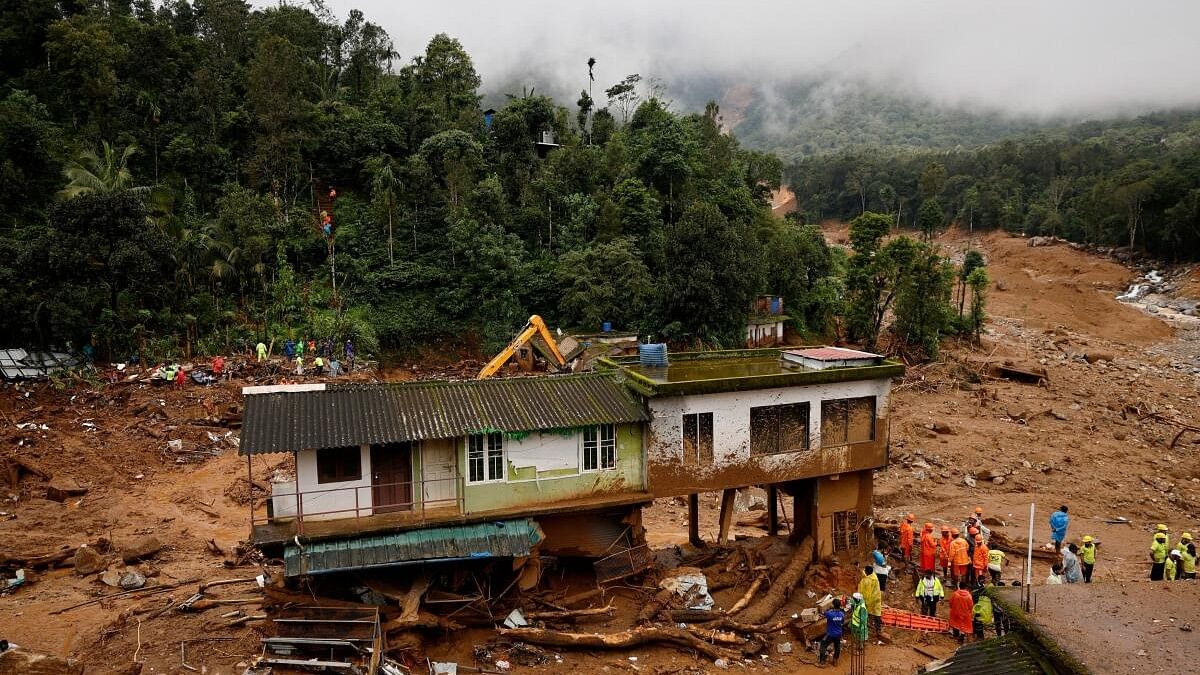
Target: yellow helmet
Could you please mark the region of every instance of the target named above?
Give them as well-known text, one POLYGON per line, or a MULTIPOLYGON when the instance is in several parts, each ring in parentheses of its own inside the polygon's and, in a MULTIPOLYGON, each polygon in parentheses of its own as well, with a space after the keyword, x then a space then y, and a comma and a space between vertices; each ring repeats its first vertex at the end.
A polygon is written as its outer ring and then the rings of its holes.
POLYGON ((1087 535, 1082 538, 1082 542, 1085 543, 1091 543, 1094 541, 1092 536, 1088 535, 1087 535))
POLYGON ((1189 532, 1185 532, 1181 534, 1181 539, 1187 540, 1191 540, 1192 536, 1189 532))
POLYGON ((1168 531, 1168 529, 1167 525, 1163 524, 1158 524, 1155 529, 1160 532, 1164 532, 1168 531))

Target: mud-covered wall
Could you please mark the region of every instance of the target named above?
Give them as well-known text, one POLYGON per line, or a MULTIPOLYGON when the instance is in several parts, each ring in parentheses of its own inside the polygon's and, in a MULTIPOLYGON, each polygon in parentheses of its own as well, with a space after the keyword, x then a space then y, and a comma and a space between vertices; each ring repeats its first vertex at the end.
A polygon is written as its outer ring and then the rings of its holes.
POLYGON ((891 380, 882 379, 720 393, 650 398, 649 405, 652 417, 647 440, 648 483, 650 491, 660 497, 851 472, 886 465, 888 437, 887 415, 891 380), (750 411, 752 407, 791 404, 809 403, 809 448, 803 451, 766 455, 750 455, 750 411), (822 400, 876 396, 875 440, 867 442, 822 448, 820 436, 822 400), (713 462, 706 465, 683 463, 682 415, 713 412, 713 462))
POLYGON ((855 472, 819 478, 816 491, 816 556, 823 557, 834 554, 834 514, 843 511, 855 511, 857 515, 855 526, 858 544, 845 552, 838 552, 845 562, 862 561, 873 547, 872 533, 869 528, 857 526, 870 515, 873 492, 873 470, 863 470, 855 472))
MULTIPOLYGON (((639 492, 645 489, 642 448, 643 433, 641 424, 623 424, 616 428, 616 469, 584 472, 581 459, 582 432, 547 440, 553 433, 534 435, 520 441, 505 439, 506 480, 497 482, 466 484, 464 490, 466 513, 582 499, 594 494, 610 494, 622 492, 639 492), (528 462, 531 457, 538 457, 548 468, 540 471, 533 467, 519 467, 517 462, 528 462), (544 454, 553 447, 561 456, 552 462, 544 454), (532 453, 521 452, 523 441, 538 449, 532 453)), ((464 439, 459 446, 459 463, 461 475, 466 475, 466 444, 464 439)))

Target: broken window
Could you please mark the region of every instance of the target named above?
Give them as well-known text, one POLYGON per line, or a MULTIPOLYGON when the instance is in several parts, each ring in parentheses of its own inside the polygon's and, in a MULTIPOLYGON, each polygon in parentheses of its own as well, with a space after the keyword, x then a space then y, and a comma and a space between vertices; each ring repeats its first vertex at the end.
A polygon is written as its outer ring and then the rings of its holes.
POLYGON ((713 461, 713 413, 708 413, 683 414, 683 463, 688 464, 704 464, 711 465, 713 461))
POLYGON ((616 451, 615 426, 611 424, 604 424, 585 428, 583 443, 583 471, 590 471, 614 469, 616 465, 616 451))
POLYGON ((856 510, 834 512, 832 527, 833 550, 835 553, 849 550, 858 546, 858 515, 856 510))
POLYGON ((808 438, 809 408, 808 402, 783 405, 752 407, 750 413, 750 446, 752 455, 774 454, 806 450, 809 446, 808 438))
POLYGON ((361 465, 361 449, 357 446, 334 448, 323 448, 317 450, 317 480, 318 484, 354 481, 360 480, 362 476, 361 465))
POLYGON ((486 482, 504 480, 503 436, 499 433, 493 433, 473 435, 468 437, 468 462, 469 482, 486 482))
POLYGON ((822 401, 821 445, 825 447, 870 441, 874 439, 875 396, 822 401))

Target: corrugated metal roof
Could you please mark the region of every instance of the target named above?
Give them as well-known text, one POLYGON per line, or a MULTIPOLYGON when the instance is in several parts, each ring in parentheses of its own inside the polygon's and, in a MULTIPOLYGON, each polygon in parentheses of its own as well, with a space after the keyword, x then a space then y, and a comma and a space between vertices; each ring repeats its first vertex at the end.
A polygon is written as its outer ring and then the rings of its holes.
POLYGON ((380 567, 411 563, 497 557, 526 557, 544 538, 541 528, 530 518, 478 524, 440 527, 397 533, 309 543, 301 547, 293 544, 286 547, 284 554, 286 576, 293 576, 380 567))
POLYGON ((63 352, 29 352, 23 349, 12 349, 0 350, 0 376, 7 380, 34 379, 43 378, 52 372, 64 369, 77 367, 83 364, 84 360, 80 357, 63 352))
POLYGON ((792 350, 787 350, 787 353, 816 360, 827 361, 866 359, 877 359, 882 358, 880 355, 858 350, 838 347, 819 347, 815 348, 792 350))
POLYGON ((960 647, 953 656, 945 660, 947 665, 934 671, 939 675, 1054 675, 1056 671, 1042 663, 1035 655, 1034 651, 1021 640, 1018 635, 1011 633, 1001 637, 987 639, 960 647))
POLYGON ((605 423, 639 422, 649 420, 645 407, 631 390, 616 382, 611 373, 446 382, 442 381, 361 385, 331 385, 320 391, 247 393, 240 449, 242 455, 331 447, 456 437, 486 431, 522 432, 535 430, 570 428, 605 423))

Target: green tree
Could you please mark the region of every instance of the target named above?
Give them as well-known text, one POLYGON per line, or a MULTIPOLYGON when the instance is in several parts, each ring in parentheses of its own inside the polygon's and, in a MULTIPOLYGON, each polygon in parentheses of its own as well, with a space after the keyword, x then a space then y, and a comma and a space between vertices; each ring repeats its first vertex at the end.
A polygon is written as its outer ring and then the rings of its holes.
POLYGON ((923 201, 918 210, 917 217, 918 227, 927 242, 932 240, 945 223, 943 207, 938 197, 929 197, 923 201))
POLYGON ((986 318, 985 308, 986 300, 986 291, 990 283, 990 280, 985 267, 978 267, 971 272, 967 279, 967 284, 970 288, 971 302, 968 325, 974 340, 978 341, 983 329, 986 318))
POLYGON ((921 349, 927 358, 936 358, 941 338, 949 328, 950 312, 950 300, 953 282, 953 266, 943 258, 933 246, 923 244, 914 247, 904 254, 907 264, 901 269, 896 284, 898 288, 896 293, 894 330, 901 342, 911 348, 921 349))
POLYGON ((607 243, 594 243, 588 247, 563 254, 559 260, 558 270, 562 295, 559 303, 563 320, 570 324, 588 329, 596 329, 607 320, 618 326, 637 329, 644 321, 654 289, 654 283, 632 239, 620 238, 607 243))
POLYGON ((393 224, 397 206, 397 191, 400 186, 399 174, 400 168, 396 159, 389 155, 381 154, 369 158, 366 163, 366 170, 371 178, 371 184, 372 196, 379 208, 385 213, 387 222, 387 245, 389 265, 394 265, 394 231, 393 224))
MULTIPOLYGON (((854 253, 848 261, 846 279, 846 313, 845 322, 847 337, 853 342, 862 342, 869 350, 875 347, 883 320, 894 298, 896 280, 902 267, 899 258, 900 249, 894 248, 886 253, 882 249, 883 240, 890 228, 891 220, 885 215, 867 211, 851 221, 849 236, 854 253)), ((902 237, 894 241, 912 242, 902 237)))
POLYGON ((921 197, 927 200, 931 198, 939 196, 942 192, 945 186, 947 178, 947 171, 943 164, 935 162, 930 162, 921 174, 918 183, 921 197))

